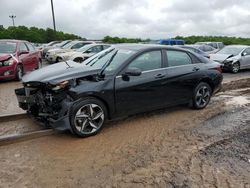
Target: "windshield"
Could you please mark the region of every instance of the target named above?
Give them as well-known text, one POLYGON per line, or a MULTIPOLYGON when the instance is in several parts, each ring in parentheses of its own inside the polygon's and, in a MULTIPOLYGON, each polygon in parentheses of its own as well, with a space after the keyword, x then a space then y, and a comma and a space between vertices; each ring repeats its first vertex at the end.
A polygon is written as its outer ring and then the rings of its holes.
POLYGON ((78 52, 84 52, 89 49, 92 45, 86 45, 76 50, 78 52))
POLYGON ((78 42, 79 41, 73 41, 68 43, 61 48, 65 49, 70 48, 70 47, 78 42))
POLYGON ((217 54, 231 54, 235 56, 239 54, 244 48, 245 47, 224 47, 224 48, 217 52, 217 54))
POLYGON ((135 51, 128 50, 124 49, 120 49, 110 48, 96 55, 95 55, 84 62, 86 66, 90 66, 99 69, 103 69, 105 73, 110 73, 116 70, 123 63, 135 53, 135 51))
POLYGON ((16 52, 16 43, 14 42, 2 42, 4 41, 0 42, 0 53, 6 53, 11 54, 16 52))
POLYGON ((57 45, 57 46, 62 47, 69 43, 71 41, 62 41, 62 42, 57 45))

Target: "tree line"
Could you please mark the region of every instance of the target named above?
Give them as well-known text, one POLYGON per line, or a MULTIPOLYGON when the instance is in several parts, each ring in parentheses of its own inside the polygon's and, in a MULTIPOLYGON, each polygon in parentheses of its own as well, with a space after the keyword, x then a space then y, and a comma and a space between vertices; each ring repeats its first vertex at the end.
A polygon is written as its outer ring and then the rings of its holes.
MULTIPOLYGON (((4 28, 4 27, 0 25, 0 39, 14 39, 25 40, 36 43, 47 43, 51 41, 58 40, 62 41, 62 40, 85 39, 73 34, 65 33, 61 31, 58 31, 54 32, 54 30, 50 28, 44 29, 35 27, 31 27, 29 28, 25 26, 21 26, 15 27, 11 26, 7 28, 4 28)), ((186 44, 194 44, 195 42, 210 41, 222 42, 226 45, 236 44, 249 45, 250 45, 250 38, 235 37, 219 36, 186 36, 188 37, 181 36, 177 36, 173 38, 175 39, 179 39, 184 40, 186 44)), ((151 41, 150 39, 133 38, 117 37, 116 37, 107 36, 103 38, 103 42, 110 43, 147 43, 151 41)))
POLYGON ((250 45, 250 38, 235 37, 219 36, 190 36, 186 37, 180 36, 176 36, 175 39, 179 39, 184 40, 186 44, 193 44, 197 42, 209 41, 214 42, 222 42, 226 45, 240 44, 241 45, 250 45))
POLYGON ((58 40, 62 41, 60 40, 77 39, 81 39, 81 37, 73 34, 70 34, 59 31, 54 32, 54 30, 50 28, 44 29, 35 27, 31 27, 29 28, 25 26, 21 26, 15 27, 11 26, 7 28, 4 28, 3 26, 1 27, 0 28, 0 39, 14 39, 25 40, 36 43, 47 43, 51 41, 58 40))

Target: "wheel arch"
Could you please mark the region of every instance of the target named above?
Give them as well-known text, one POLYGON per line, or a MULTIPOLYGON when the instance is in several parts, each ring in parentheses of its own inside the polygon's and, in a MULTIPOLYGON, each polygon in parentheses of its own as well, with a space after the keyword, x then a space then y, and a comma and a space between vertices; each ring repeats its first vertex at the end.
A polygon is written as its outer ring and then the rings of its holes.
POLYGON ((203 78, 202 78, 197 85, 202 82, 206 83, 211 87, 212 91, 213 92, 215 88, 215 86, 211 79, 207 77, 203 78))
POLYGON ((102 97, 92 94, 88 94, 83 97, 80 98, 82 99, 86 99, 93 98, 98 100, 102 102, 105 106, 107 110, 108 118, 106 119, 111 119, 110 107, 107 102, 107 101, 102 98, 102 97))

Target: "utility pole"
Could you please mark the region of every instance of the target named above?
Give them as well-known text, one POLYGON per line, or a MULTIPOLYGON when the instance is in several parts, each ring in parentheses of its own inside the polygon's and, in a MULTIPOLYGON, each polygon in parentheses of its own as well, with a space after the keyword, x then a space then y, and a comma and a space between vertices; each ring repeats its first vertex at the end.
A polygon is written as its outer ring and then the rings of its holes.
POLYGON ((15 27, 15 24, 14 19, 17 17, 14 15, 13 15, 8 16, 12 19, 13 27, 15 27))
POLYGON ((53 23, 54 31, 56 32, 55 18, 54 13, 53 0, 51 0, 51 7, 52 11, 53 23))

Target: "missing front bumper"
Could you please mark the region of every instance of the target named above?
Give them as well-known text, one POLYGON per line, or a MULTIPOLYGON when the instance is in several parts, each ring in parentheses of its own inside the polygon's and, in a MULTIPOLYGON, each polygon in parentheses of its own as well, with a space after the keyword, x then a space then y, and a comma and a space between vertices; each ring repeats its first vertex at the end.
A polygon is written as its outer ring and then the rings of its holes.
POLYGON ((24 110, 28 110, 29 106, 29 105, 34 104, 35 104, 35 100, 34 96, 31 95, 27 96, 26 97, 26 93, 25 88, 20 88, 15 90, 15 94, 16 94, 19 106, 21 108, 24 110))

